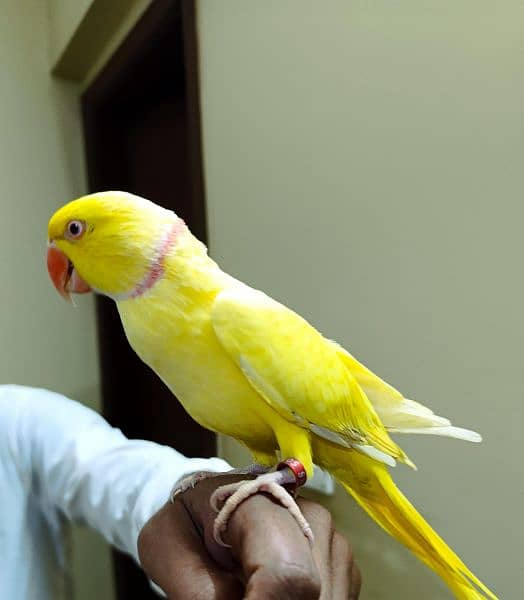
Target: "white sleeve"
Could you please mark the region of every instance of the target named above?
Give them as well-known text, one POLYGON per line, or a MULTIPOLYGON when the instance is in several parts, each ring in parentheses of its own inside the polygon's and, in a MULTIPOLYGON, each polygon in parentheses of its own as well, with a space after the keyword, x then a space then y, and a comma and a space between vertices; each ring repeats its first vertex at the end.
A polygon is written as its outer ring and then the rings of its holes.
POLYGON ((132 555, 138 562, 137 541, 139 532, 148 519, 167 501, 171 488, 181 477, 198 470, 222 472, 230 468, 228 464, 220 459, 190 459, 168 447, 141 440, 129 440, 117 429, 113 428, 97 413, 78 403, 46 390, 13 386, 1 386, 0 401, 0 437, 7 436, 11 456, 29 493, 35 493, 44 502, 56 507, 70 519, 87 524, 102 534, 109 543, 132 555))

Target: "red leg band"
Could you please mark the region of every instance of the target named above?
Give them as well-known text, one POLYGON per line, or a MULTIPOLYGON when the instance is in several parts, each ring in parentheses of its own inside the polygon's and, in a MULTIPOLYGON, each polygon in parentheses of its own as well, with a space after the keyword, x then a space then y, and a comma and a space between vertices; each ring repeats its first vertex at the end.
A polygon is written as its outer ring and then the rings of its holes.
POLYGON ((277 471, 282 470, 287 468, 291 470, 295 477, 295 489, 305 484, 307 480, 307 474, 305 469, 301 462, 296 459, 292 458, 288 458, 280 462, 277 466, 277 471))

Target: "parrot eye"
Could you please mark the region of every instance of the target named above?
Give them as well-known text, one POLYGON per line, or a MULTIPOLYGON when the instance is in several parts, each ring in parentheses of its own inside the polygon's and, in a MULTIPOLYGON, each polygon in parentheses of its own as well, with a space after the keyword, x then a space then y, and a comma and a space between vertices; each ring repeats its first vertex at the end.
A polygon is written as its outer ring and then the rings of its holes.
POLYGON ((76 220, 72 220, 67 224, 66 233, 66 237, 70 239, 79 239, 83 234, 85 230, 85 225, 82 221, 76 220))

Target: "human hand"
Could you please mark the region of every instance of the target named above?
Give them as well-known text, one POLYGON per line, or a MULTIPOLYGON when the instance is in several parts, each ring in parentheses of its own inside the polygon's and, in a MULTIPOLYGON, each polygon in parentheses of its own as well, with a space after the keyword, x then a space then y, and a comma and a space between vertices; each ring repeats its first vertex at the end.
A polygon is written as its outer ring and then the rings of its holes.
POLYGON ((213 537, 213 524, 216 514, 210 506, 210 497, 217 487, 237 481, 243 477, 224 474, 205 479, 189 490, 179 495, 174 503, 168 503, 149 520, 141 531, 138 541, 138 548, 141 564, 148 577, 164 590, 169 599, 235 600, 244 598, 248 600, 319 600, 357 600, 360 589, 360 574, 354 562, 349 543, 334 529, 330 513, 319 504, 300 498, 298 502, 314 533, 315 541, 312 548, 287 510, 263 494, 257 494, 241 504, 230 519, 224 539, 232 548, 225 548, 217 544, 213 537))

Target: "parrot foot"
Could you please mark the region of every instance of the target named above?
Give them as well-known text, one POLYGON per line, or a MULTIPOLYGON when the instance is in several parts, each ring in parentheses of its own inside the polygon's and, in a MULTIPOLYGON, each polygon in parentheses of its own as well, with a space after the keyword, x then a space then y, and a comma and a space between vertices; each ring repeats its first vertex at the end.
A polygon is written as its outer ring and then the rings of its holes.
POLYGON ((218 514, 215 519, 213 533, 216 542, 222 546, 229 547, 223 540, 222 536, 233 513, 244 500, 258 493, 265 493, 270 495, 289 511, 310 543, 313 544, 314 538, 312 530, 293 497, 297 487, 305 482, 305 471, 300 463, 292 458, 279 464, 276 471, 263 474, 252 480, 244 480, 217 488, 211 497, 211 506, 218 514))
MULTIPOLYGON (((198 482, 219 475, 217 472, 199 471, 186 476, 178 481, 172 489, 170 495, 170 501, 173 503, 178 495, 186 491, 195 487, 198 482)), ((226 472, 228 474, 233 475, 237 474, 242 475, 259 475, 265 473, 269 470, 268 468, 258 464, 253 464, 246 467, 233 469, 226 472)))

